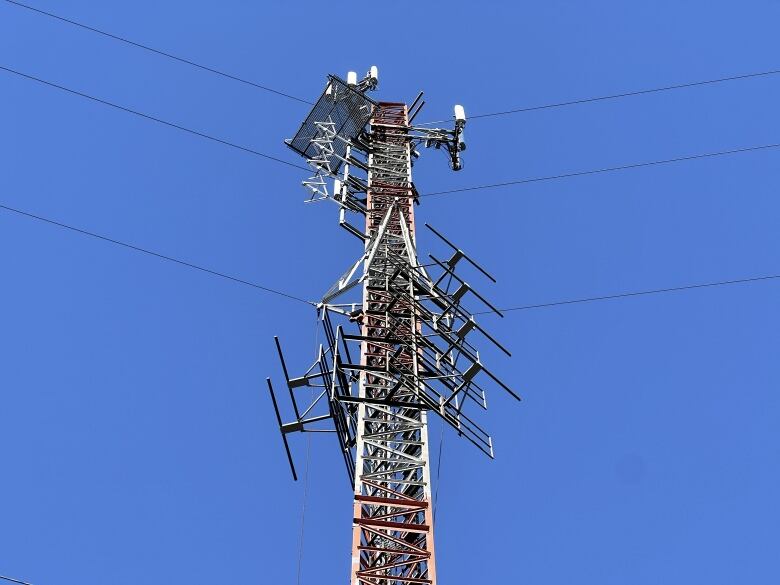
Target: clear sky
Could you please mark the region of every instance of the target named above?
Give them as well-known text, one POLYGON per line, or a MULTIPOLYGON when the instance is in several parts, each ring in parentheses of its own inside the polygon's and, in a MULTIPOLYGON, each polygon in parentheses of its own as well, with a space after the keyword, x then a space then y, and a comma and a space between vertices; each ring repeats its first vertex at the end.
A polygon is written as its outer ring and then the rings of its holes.
MULTIPOLYGON (((315 314, 302 304, 0 211, 0 572, 42 585, 296 584, 303 483, 292 483, 262 380, 280 375, 271 338, 278 333, 297 372, 313 357, 315 314)), ((514 353, 512 361, 487 351, 484 359, 525 398, 520 405, 494 391, 484 423, 494 434, 497 459, 493 463, 446 431, 438 500, 436 546, 441 584, 727 585, 778 582, 780 363, 780 281, 769 282, 519 312, 482 320, 514 353)), ((30 0, 36 6, 311 100, 320 93, 326 73, 380 66, 380 100, 411 100, 421 88, 429 102, 418 121, 447 118, 455 102, 475 114, 774 69, 778 62, 778 1, 602 1, 378 3, 30 0)), ((308 298, 319 297, 359 253, 356 240, 339 229, 333 205, 303 205, 302 172, 0 72, 0 202, 308 298)), ((499 283, 481 290, 502 307, 779 273, 779 151, 769 151, 427 199, 417 209, 418 219, 435 225, 493 272, 499 283)), ((464 171, 452 174, 441 154, 426 153, 415 168, 417 187, 424 192, 780 142, 780 75, 644 96, 469 121, 464 171)), ((0 2, 0 64, 295 162, 281 142, 297 129, 307 107, 0 2)), ((312 440, 301 584, 347 583, 351 541, 351 496, 332 437, 312 440)), ((307 443, 297 436, 292 445, 302 471, 307 443)), ((432 424, 432 451, 439 451, 439 426, 432 424)), ((434 243, 421 232, 422 251, 434 243)))

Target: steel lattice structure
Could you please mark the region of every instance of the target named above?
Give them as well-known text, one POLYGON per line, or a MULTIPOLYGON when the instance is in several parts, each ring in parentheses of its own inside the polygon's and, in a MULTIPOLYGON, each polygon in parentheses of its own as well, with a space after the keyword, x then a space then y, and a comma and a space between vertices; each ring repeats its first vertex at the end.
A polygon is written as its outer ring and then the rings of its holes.
POLYGON ((297 477, 286 435, 293 432, 335 432, 354 493, 351 585, 387 585, 436 584, 428 429, 428 412, 432 412, 492 458, 492 438, 464 411, 470 407, 487 408, 483 380, 489 380, 520 398, 485 368, 470 337, 480 334, 508 354, 475 320, 467 305, 473 302, 501 314, 455 272, 464 262, 494 280, 461 250, 426 224, 452 252, 446 261, 430 255, 431 263, 421 264, 417 255, 414 207, 418 197, 411 175, 416 145, 446 149, 454 170, 460 170, 465 120, 462 107, 456 106, 455 130, 413 128, 410 122, 422 106, 421 93, 409 108, 405 103, 375 102, 364 94, 378 85, 375 67, 360 83, 352 73, 347 82, 330 75, 325 90, 289 146, 307 159, 315 174, 303 182, 314 200, 332 200, 340 207, 340 225, 363 241, 363 254, 327 292, 317 307, 326 337, 317 359, 303 376, 290 378, 278 339, 276 343, 296 420, 284 424, 270 378, 268 385, 293 476, 297 477), (319 390, 300 408, 298 392, 305 387, 319 390), (347 213, 365 216, 364 231, 349 223, 347 213))

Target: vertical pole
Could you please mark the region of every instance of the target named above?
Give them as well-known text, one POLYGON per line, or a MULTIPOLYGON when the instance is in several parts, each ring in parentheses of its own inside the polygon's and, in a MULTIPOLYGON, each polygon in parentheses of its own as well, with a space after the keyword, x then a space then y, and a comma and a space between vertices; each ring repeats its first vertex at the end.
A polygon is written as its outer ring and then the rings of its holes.
POLYGON ((367 241, 378 234, 381 225, 386 225, 375 254, 367 262, 363 293, 360 398, 367 400, 359 405, 357 426, 353 541, 351 585, 403 585, 436 583, 433 535, 430 468, 426 412, 417 406, 419 359, 417 336, 420 330, 413 285, 408 275, 417 265, 415 239, 414 206, 407 105, 402 103, 381 102, 375 109, 371 121, 366 224, 367 241), (408 259, 399 271, 398 258, 408 259))

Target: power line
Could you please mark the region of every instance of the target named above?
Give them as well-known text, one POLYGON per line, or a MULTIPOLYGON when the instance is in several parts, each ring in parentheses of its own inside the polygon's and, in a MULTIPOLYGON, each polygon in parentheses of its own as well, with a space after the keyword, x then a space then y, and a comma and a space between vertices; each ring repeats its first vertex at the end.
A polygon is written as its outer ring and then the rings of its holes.
POLYGON ((31 585, 30 583, 19 580, 4 576, 0 575, 0 579, 22 585, 31 585))
POLYGON ((0 208, 7 211, 65 229, 149 255, 190 268, 215 276, 229 280, 309 305, 316 304, 291 294, 259 284, 194 264, 125 242, 57 221, 19 209, 0 204, 0 208))
MULTIPOLYGON (((727 77, 681 84, 622 93, 547 104, 468 116, 469 120, 542 110, 622 98, 681 89, 727 82, 768 76, 778 74, 780 70, 767 70, 769 71, 758 72, 727 77)), ((428 125, 445 123, 452 120, 436 120, 438 121, 425 122, 417 125, 428 125)))
MULTIPOLYGON (((4 0, 10 4, 40 14, 83 29, 174 60, 211 73, 311 106, 312 102, 287 93, 225 72, 129 39, 41 9, 13 0, 4 0)), ((562 107, 662 92, 733 81, 762 77, 778 74, 780 70, 765 71, 673 85, 608 95, 513 109, 474 115, 469 116, 471 120, 475 119, 507 115, 532 111, 562 107)), ((420 123, 419 125, 426 125, 444 123, 450 120, 440 120, 420 123)))
MULTIPOLYGON (((285 292, 274 289, 236 277, 200 266, 105 236, 53 220, 5 205, 0 204, 1 209, 98 239, 188 267, 258 289, 304 303, 308 305, 317 305, 315 303, 285 292)), ((503 312, 538 309, 558 306, 619 299, 624 298, 689 290, 758 282, 780 279, 780 275, 768 275, 757 277, 684 285, 676 287, 627 292, 601 296, 580 298, 537 304, 499 309, 503 312)), ((491 311, 473 313, 476 315, 493 313, 491 311)))
MULTIPOLYGON (((566 305, 601 301, 648 295, 667 293, 713 287, 752 283, 771 280, 780 279, 780 274, 713 282, 685 285, 676 287, 621 293, 611 295, 565 300, 540 304, 528 305, 499 309, 503 312, 527 310, 552 307, 566 305)), ((474 314, 486 314, 493 313, 492 311, 482 311, 474 314)))
POLYGON ((258 151, 253 149, 230 142, 217 137, 176 124, 108 101, 87 94, 4 66, 0 65, 0 69, 7 72, 69 93, 140 117, 149 120, 186 132, 190 134, 216 142, 287 166, 306 171, 310 169, 258 151))
POLYGON ((281 96, 306 104, 311 104, 312 102, 234 75, 195 62, 114 34, 50 12, 12 0, 4 0, 10 4, 81 28, 127 44, 177 61, 208 72, 281 96))
MULTIPOLYGON (((38 215, 5 205, 0 204, 1 209, 98 239, 207 273, 274 294, 298 301, 308 305, 316 306, 316 303, 291 294, 197 265, 105 236, 66 224, 38 215)), ((592 297, 588 297, 499 309, 503 312, 527 310, 616 299, 697 289, 759 282, 780 279, 780 275, 768 275, 756 277, 685 285, 675 287, 637 291, 592 297)), ((473 313, 477 315, 494 313, 491 311, 473 313)))
POLYGON ((426 197, 478 190, 498 188, 502 187, 555 180, 640 168, 687 161, 772 149, 780 147, 780 143, 754 146, 722 151, 698 154, 668 159, 636 163, 618 166, 566 173, 555 175, 531 178, 513 180, 497 183, 426 193, 420 195, 420 197, 426 197))
MULTIPOLYGON (((103 30, 14 0, 4 0, 10 4, 40 14, 83 29, 174 60, 211 73, 305 104, 312 105, 311 101, 300 98, 279 90, 225 72, 103 30)), ((470 120, 541 110, 649 94, 721 83, 763 77, 778 74, 780 70, 763 71, 707 80, 698 81, 594 97, 513 109, 468 116, 470 120)), ((451 120, 439 120, 417 124, 424 125, 445 123, 451 120)))

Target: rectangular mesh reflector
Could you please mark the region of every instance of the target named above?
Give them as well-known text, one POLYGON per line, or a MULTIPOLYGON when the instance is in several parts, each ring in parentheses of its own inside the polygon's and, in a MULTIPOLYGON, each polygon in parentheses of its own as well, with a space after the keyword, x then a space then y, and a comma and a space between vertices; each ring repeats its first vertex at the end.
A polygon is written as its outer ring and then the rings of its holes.
MULTIPOLYGON (((370 119, 373 107, 377 103, 336 76, 330 75, 328 85, 293 138, 286 142, 288 146, 306 159, 314 158, 320 153, 310 141, 318 135, 317 122, 334 122, 336 134, 349 141, 355 139, 370 119)), ((337 139, 333 143, 334 155, 330 156, 331 172, 337 171, 342 162, 338 157, 344 157, 346 153, 346 142, 337 139)))

